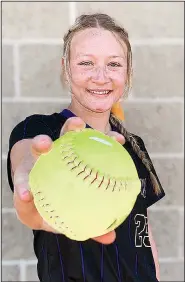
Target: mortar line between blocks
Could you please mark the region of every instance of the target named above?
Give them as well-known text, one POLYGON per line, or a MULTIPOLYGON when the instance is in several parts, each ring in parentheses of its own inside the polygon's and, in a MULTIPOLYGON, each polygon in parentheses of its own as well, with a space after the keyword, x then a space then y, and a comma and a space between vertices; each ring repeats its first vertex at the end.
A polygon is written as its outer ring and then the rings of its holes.
POLYGON ((73 25, 75 21, 76 17, 76 2, 69 2, 69 13, 70 25, 73 25))
POLYGON ((149 45, 153 46, 156 45, 154 46, 171 45, 184 45, 184 41, 183 38, 144 38, 142 39, 135 39, 131 40, 133 46, 145 46, 149 45))
MULTIPOLYGON (((2 266, 9 266, 20 265, 21 263, 25 265, 26 266, 30 266, 34 265, 33 266, 37 264, 37 260, 32 259, 31 261, 31 259, 27 259, 27 260, 22 259, 20 260, 2 260, 2 266)), ((166 257, 160 258, 159 256, 159 261, 162 262, 166 263, 173 262, 182 262, 184 261, 184 257, 166 257)))
POLYGON ((150 104, 155 103, 181 103, 183 106, 184 102, 184 98, 182 97, 175 96, 170 98, 170 97, 165 98, 164 96, 164 98, 158 97, 152 97, 150 98, 142 97, 138 98, 133 96, 129 98, 126 100, 122 102, 125 103, 125 102, 129 104, 130 103, 152 103, 150 104))
MULTIPOLYGON (((164 205, 162 206, 163 205, 156 207, 151 207, 149 208, 150 210, 155 212, 156 211, 175 211, 173 210, 180 211, 178 212, 184 211, 184 207, 183 206, 173 205, 164 205)), ((16 212, 14 208, 2 208, 2 214, 15 213, 16 215, 16 212)))
POLYGON ((16 214, 16 212, 14 208, 13 207, 11 208, 2 208, 2 214, 5 214, 12 213, 16 214))
POLYGON ((36 103, 60 103, 58 102, 64 103, 68 103, 70 102, 70 98, 65 97, 63 98, 52 98, 36 97, 5 97, 2 99, 3 103, 31 103, 29 102, 36 103))
POLYGON ((19 260, 15 259, 15 260, 10 259, 12 260, 2 260, 2 266, 15 266, 16 265, 20 267, 21 259, 19 260))
MULTIPOLYGON (((154 159, 184 159, 184 153, 150 153, 151 158, 154 159)), ((8 154, 4 153, 2 155, 2 160, 5 161, 7 160, 7 155, 8 154)))
POLYGON ((9 266, 20 265, 21 263, 25 265, 26 266, 30 266, 35 265, 37 264, 37 260, 35 259, 22 259, 18 260, 17 259, 13 260, 2 260, 2 265, 5 266, 9 266))
POLYGON ((182 205, 183 206, 175 205, 168 205, 170 206, 166 205, 160 205, 162 206, 158 206, 150 207, 149 210, 153 212, 164 211, 174 211, 174 210, 179 212, 179 213, 183 211, 184 211, 184 206, 182 205))
POLYGON ((177 258, 179 257, 174 257, 160 258, 159 256, 159 262, 162 263, 169 263, 180 262, 184 262, 184 258, 183 257, 177 258))
POLYGON ((182 159, 184 158, 184 154, 183 152, 181 153, 150 153, 151 158, 154 159, 182 159))
POLYGON ((25 260, 20 260, 20 281, 26 281, 26 277, 27 279, 26 274, 26 267, 25 260))
MULTIPOLYGON (((28 103, 33 102, 43 102, 47 103, 56 102, 68 102, 70 101, 70 97, 64 97, 60 98, 56 97, 26 97, 20 96, 22 97, 3 97, 2 102, 10 103, 11 102, 17 103, 17 102, 21 103, 22 102, 28 103)), ((174 97, 170 98, 131 98, 126 101, 124 101, 125 104, 140 103, 146 104, 165 103, 170 104, 179 103, 183 105, 184 103, 184 99, 181 97, 174 97)))
MULTIPOLYGON (((132 38, 130 39, 131 43, 131 45, 136 46, 150 46, 156 45, 160 46, 167 45, 175 45, 179 46, 184 45, 184 39, 182 38, 168 38, 163 37, 165 38, 152 38, 154 39, 148 38, 140 38, 142 39, 132 38)), ((2 43, 3 44, 9 45, 16 44, 20 45, 25 44, 60 44, 64 42, 59 38, 27 38, 21 39, 23 38, 17 39, 3 38, 2 43)), ((70 24, 74 24, 74 23, 76 16, 76 2, 70 2, 69 10, 69 14, 70 24)))
POLYGON ((7 154, 2 154, 2 160, 5 161, 7 160, 7 154))

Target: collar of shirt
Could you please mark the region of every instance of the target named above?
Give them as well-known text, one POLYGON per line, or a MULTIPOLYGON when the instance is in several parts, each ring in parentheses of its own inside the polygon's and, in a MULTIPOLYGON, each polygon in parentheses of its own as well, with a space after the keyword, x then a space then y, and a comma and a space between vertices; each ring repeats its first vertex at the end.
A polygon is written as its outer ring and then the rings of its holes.
MULTIPOLYGON (((77 116, 68 109, 65 109, 61 112, 60 113, 61 115, 68 119, 68 118, 72 117, 76 117, 77 116)), ((117 131, 115 127, 111 126, 112 130, 117 131)), ((92 127, 87 124, 86 125, 86 128, 90 128, 92 127)))

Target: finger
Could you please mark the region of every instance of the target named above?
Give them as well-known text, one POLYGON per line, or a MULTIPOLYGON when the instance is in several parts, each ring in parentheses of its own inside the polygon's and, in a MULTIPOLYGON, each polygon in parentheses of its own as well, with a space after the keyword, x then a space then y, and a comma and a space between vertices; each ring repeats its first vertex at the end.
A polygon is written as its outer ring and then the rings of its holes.
POLYGON ((31 192, 30 193, 28 185, 25 181, 25 183, 17 184, 19 185, 14 185, 14 193, 16 193, 20 200, 25 202, 29 202, 33 200, 33 196, 31 192))
POLYGON ((29 202, 25 202, 21 200, 20 199, 17 195, 16 191, 14 194, 14 205, 16 212, 17 217, 21 223, 22 222, 25 225, 32 229, 39 230, 41 226, 42 220, 42 219, 37 210, 34 204, 34 202, 33 200, 29 202))
POLYGON ((63 126, 60 133, 60 136, 64 135, 66 132, 71 131, 79 131, 83 130, 86 126, 85 122, 80 118, 78 117, 72 117, 68 119, 63 126))
MULTIPOLYGON (((28 222, 33 221, 33 216, 35 219, 38 214, 36 207, 35 207, 33 199, 32 200, 28 202, 24 201, 21 200, 16 190, 15 190, 13 195, 14 205, 17 214, 22 221, 28 222)), ((36 224, 36 220, 34 220, 35 222, 36 224)))
POLYGON ((116 234, 115 231, 112 231, 106 234, 101 236, 95 237, 92 239, 100 243, 105 244, 110 244, 114 242, 116 238, 116 234))
POLYGON ((125 144, 125 137, 121 134, 118 133, 114 131, 110 131, 108 135, 109 136, 114 139, 118 142, 123 145, 125 144))
POLYGON ((29 183, 29 177, 27 169, 28 169, 24 163, 21 165, 15 170, 13 178, 14 187, 14 191, 20 199, 21 200, 28 202, 32 200, 33 198, 33 197, 29 190, 29 186, 28 181, 29 183))

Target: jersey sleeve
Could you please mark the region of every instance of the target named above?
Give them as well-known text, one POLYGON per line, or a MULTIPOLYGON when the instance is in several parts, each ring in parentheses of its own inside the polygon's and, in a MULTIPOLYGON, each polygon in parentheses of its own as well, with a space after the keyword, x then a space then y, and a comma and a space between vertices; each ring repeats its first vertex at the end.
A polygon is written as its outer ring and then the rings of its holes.
POLYGON ((145 200, 146 202, 146 206, 147 208, 151 206, 157 202, 165 196, 165 193, 158 176, 151 159, 143 141, 139 136, 139 143, 140 147, 150 161, 151 165, 151 169, 157 180, 160 188, 160 192, 158 195, 155 193, 153 185, 150 176, 150 174, 147 170, 146 185, 145 187, 146 191, 146 196, 145 200))
POLYGON ((19 141, 25 139, 30 139, 40 134, 44 134, 50 136, 53 141, 55 139, 55 135, 54 133, 48 124, 43 120, 43 116, 41 115, 33 115, 28 117, 24 120, 17 124, 13 129, 10 135, 9 142, 9 146, 7 158, 7 172, 8 182, 10 187, 13 192, 14 190, 13 183, 11 175, 11 168, 10 153, 13 146, 19 141))

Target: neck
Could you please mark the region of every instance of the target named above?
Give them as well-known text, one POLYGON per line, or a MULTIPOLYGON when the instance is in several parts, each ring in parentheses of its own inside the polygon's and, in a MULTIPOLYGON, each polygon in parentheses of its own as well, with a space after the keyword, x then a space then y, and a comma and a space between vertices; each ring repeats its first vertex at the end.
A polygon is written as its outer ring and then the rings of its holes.
POLYGON ((104 133, 105 134, 112 130, 111 129, 110 122, 109 124, 110 111, 108 111, 101 113, 95 112, 86 108, 79 103, 78 104, 78 105, 72 101, 68 107, 69 110, 77 116, 80 117, 83 121, 94 129, 104 133))

